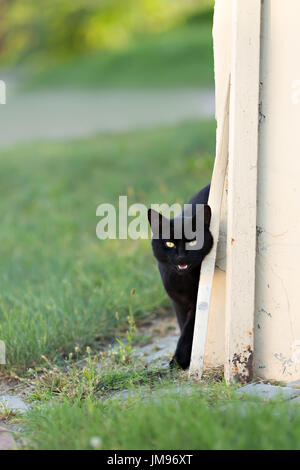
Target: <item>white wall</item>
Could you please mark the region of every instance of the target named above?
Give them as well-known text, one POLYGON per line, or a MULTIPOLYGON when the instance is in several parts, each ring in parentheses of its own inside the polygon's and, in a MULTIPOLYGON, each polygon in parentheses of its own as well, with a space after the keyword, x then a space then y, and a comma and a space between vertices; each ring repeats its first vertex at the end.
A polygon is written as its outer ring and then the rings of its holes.
MULTIPOLYGON (((260 82, 261 82, 260 98, 261 102, 260 113, 258 157, 257 218, 256 277, 254 323, 254 372, 256 376, 268 379, 287 381, 300 379, 300 164, 300 0, 263 0, 262 6, 260 82)), ((217 265, 222 269, 216 271, 213 290, 208 331, 206 358, 206 365, 215 366, 224 363, 224 311, 226 259, 224 255, 226 239, 226 212, 224 209, 218 251, 219 255, 217 265)), ((216 85, 216 118, 220 119, 220 108, 225 90, 227 73, 231 70, 232 30, 232 0, 216 0, 214 28, 214 45, 216 85)), ((240 155, 241 165, 244 155, 240 155)))
POLYGON ((260 79, 261 83, 261 115, 258 169, 258 224, 256 275, 255 349, 255 371, 257 375, 264 378, 288 381, 300 377, 300 208, 300 93, 296 94, 300 87, 300 0, 264 0, 262 16, 261 59, 260 79))

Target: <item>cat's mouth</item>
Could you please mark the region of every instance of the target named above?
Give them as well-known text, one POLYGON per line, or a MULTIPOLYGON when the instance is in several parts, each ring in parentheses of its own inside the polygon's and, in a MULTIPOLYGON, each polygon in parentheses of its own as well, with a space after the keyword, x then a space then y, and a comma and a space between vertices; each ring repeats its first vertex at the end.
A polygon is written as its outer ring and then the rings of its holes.
POLYGON ((177 264, 177 269, 178 267, 179 271, 183 271, 187 270, 189 266, 186 264, 179 264, 178 266, 177 264))

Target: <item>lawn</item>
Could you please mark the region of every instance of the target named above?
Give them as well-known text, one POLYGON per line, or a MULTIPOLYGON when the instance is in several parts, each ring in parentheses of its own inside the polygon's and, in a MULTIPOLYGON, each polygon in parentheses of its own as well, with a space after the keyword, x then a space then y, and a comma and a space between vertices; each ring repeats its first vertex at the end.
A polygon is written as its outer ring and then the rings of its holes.
POLYGON ((119 195, 129 194, 129 203, 184 202, 195 192, 210 180, 214 154, 215 122, 190 122, 178 126, 118 135, 106 135, 88 139, 61 143, 39 142, 15 147, 0 153, 0 208, 2 216, 0 233, 1 281, 0 316, 0 338, 7 343, 7 367, 22 372, 41 363, 41 354, 53 362, 65 356, 77 346, 82 347, 115 335, 117 329, 126 326, 126 320, 130 307, 136 319, 148 317, 169 304, 164 294, 148 240, 97 240, 95 232, 97 222, 96 209, 101 202, 117 203, 119 195), (134 297, 129 296, 132 288, 137 291, 134 297))
POLYGON ((213 86, 212 21, 212 9, 195 19, 191 19, 185 23, 163 33, 155 34, 135 38, 125 49, 105 50, 63 60, 60 64, 57 60, 53 62, 39 60, 28 67, 29 76, 24 83, 25 88, 57 87, 78 88, 94 87, 123 88, 144 88, 213 86))
POLYGON ((107 400, 87 401, 70 405, 69 401, 53 402, 52 406, 36 408, 26 417, 24 422, 27 448, 36 449, 109 449, 113 450, 146 449, 195 449, 200 450, 241 449, 300 449, 300 406, 287 404, 279 400, 267 403, 244 401, 234 395, 234 391, 221 383, 184 386, 165 383, 149 391, 135 392, 125 399, 113 398, 107 400))

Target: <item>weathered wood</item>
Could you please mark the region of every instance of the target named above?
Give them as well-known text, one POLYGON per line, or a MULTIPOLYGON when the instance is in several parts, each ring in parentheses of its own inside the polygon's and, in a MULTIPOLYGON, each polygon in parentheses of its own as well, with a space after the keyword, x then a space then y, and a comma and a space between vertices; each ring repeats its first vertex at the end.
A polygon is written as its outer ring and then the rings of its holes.
POLYGON ((204 359, 211 295, 215 266, 217 246, 219 234, 220 216, 223 192, 228 156, 228 128, 229 116, 228 118, 229 102, 230 77, 228 77, 227 91, 223 109, 223 115, 220 124, 220 131, 218 134, 216 156, 211 184, 210 194, 208 202, 212 211, 212 215, 210 229, 214 239, 214 244, 212 250, 206 257, 202 263, 197 302, 193 344, 190 368, 190 375, 200 379, 203 371, 204 359))
POLYGON ((233 31, 229 131, 228 192, 227 250, 226 293, 225 326, 225 378, 228 383, 234 381, 246 382, 251 380, 253 367, 253 337, 255 292, 256 214, 257 180, 258 128, 260 46, 261 0, 234 0, 233 17, 233 31))

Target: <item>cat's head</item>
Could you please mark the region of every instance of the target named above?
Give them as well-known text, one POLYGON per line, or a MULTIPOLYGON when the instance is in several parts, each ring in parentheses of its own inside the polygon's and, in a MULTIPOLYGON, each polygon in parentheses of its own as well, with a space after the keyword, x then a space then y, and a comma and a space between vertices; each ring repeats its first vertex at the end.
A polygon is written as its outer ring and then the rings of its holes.
POLYGON ((166 264, 173 270, 181 274, 184 274, 200 266, 204 257, 208 254, 212 247, 213 243, 213 238, 210 232, 209 228, 211 216, 211 210, 208 205, 204 205, 203 210, 202 227, 201 225, 202 237, 186 238, 185 234, 191 231, 195 232, 196 224, 196 217, 195 213, 192 217, 186 217, 182 214, 175 218, 171 219, 167 219, 161 214, 152 209, 148 210, 148 219, 153 233, 152 246, 154 255, 159 262, 166 264), (169 232, 168 236, 165 235, 164 227, 169 227, 169 232), (178 228, 181 224, 181 237, 178 239, 178 228))

